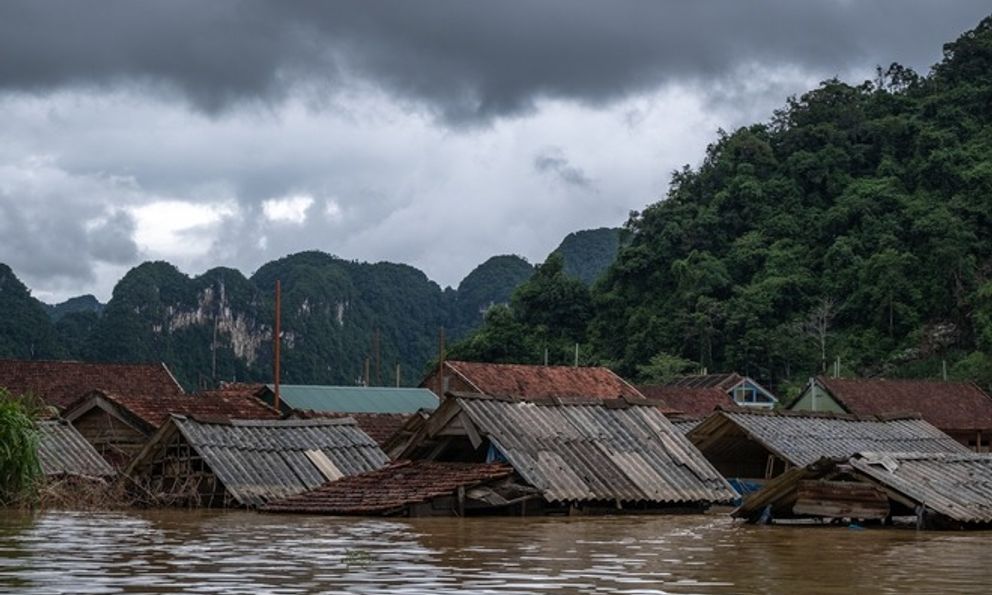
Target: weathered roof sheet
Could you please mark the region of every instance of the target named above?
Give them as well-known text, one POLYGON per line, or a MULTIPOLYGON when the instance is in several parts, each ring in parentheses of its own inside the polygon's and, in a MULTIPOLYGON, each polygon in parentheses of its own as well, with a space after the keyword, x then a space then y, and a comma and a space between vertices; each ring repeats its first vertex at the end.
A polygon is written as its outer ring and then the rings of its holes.
POLYGON ((386 513, 397 510, 409 505, 428 501, 433 498, 452 494, 459 487, 470 487, 489 481, 510 476, 514 472, 510 466, 498 463, 462 463, 423 461, 400 461, 381 469, 337 480, 311 491, 271 503, 264 507, 265 511, 352 515, 386 513))
POLYGON ((66 475, 90 477, 106 477, 114 475, 114 471, 109 465, 73 426, 64 421, 55 420, 37 421, 39 436, 38 457, 43 474, 47 476, 57 476, 66 475))
POLYGON ((638 389, 646 398, 660 400, 670 409, 687 415, 698 416, 708 415, 721 406, 725 407, 734 405, 732 397, 722 388, 705 387, 701 388, 665 385, 661 386, 654 386, 638 385, 638 389))
POLYGON ((864 482, 876 485, 901 505, 911 504, 910 510, 922 504, 929 510, 961 523, 992 524, 992 455, 972 453, 876 453, 863 452, 849 457, 823 458, 806 466, 794 468, 774 479, 744 501, 743 505, 733 512, 734 517, 754 518, 767 506, 788 517, 796 488, 801 482, 826 478, 834 480, 864 482))
POLYGON ((411 417, 419 414, 391 413, 345 413, 303 411, 296 414, 303 419, 331 419, 348 417, 355 420, 360 428, 368 434, 381 448, 402 428, 411 417))
POLYGON ((727 391, 746 378, 735 372, 730 373, 719 373, 681 376, 675 378, 666 383, 667 386, 675 386, 685 388, 715 388, 727 391))
POLYGON ((644 398, 638 390, 607 368, 599 367, 543 366, 534 365, 500 364, 456 361, 445 361, 446 368, 459 375, 474 387, 476 391, 483 394, 527 399, 556 397, 563 398, 575 397, 608 399, 621 397, 644 398))
MULTIPOLYGON (((439 399, 431 390, 420 388, 402 388, 346 386, 290 385, 280 385, 280 400, 290 408, 302 411, 349 413, 402 413, 411 414, 423 408, 434 409, 438 406, 439 399)), ((267 402, 271 402, 273 386, 270 385, 266 398, 267 402)))
POLYGON ((341 475, 348 476, 380 468, 388 462, 387 457, 373 440, 350 419, 310 420, 238 420, 226 422, 206 422, 180 416, 171 416, 171 420, 189 443, 200 455, 230 493, 243 505, 258 506, 270 500, 294 495, 322 485, 328 478, 313 462, 314 452, 323 453, 323 464, 329 464, 341 475))
POLYGON ((695 417, 686 417, 682 418, 678 417, 669 417, 669 420, 672 424, 681 434, 686 435, 696 427, 703 421, 703 418, 695 417))
POLYGON ((526 482, 540 490, 548 501, 602 501, 689 503, 694 502, 719 502, 733 500, 737 495, 726 481, 672 425, 654 403, 640 405, 635 398, 598 401, 545 403, 496 399, 482 396, 460 396, 456 402, 478 428, 507 459, 526 482))
POLYGON ((93 391, 66 407, 65 416, 70 420, 75 419, 92 408, 100 405, 101 400, 118 408, 144 427, 138 428, 150 433, 161 426, 173 414, 206 418, 229 419, 277 419, 281 417, 280 413, 252 395, 233 391, 208 391, 190 395, 161 395, 117 394, 104 391, 93 391))
POLYGON ((992 398, 973 383, 913 380, 857 379, 843 379, 821 376, 816 379, 833 397, 844 408, 851 413, 862 415, 880 415, 904 412, 917 412, 936 427, 947 430, 973 430, 992 429, 992 398))
POLYGON ((851 466, 886 487, 949 518, 966 523, 992 523, 992 455, 986 454, 878 453, 861 453, 848 461, 851 466))
POLYGON ((733 425, 744 431, 749 438, 758 442, 781 458, 796 466, 805 466, 823 457, 845 457, 861 451, 952 453, 969 452, 965 447, 916 415, 890 418, 802 412, 778 412, 735 410, 715 412, 690 432, 687 437, 696 445, 703 445, 710 437, 729 430, 733 425))
POLYGON ((42 399, 48 404, 63 408, 90 391, 102 390, 119 394, 160 395, 182 395, 183 390, 163 363, 126 364, 116 363, 93 363, 73 361, 50 361, 0 360, 0 387, 4 387, 14 394, 32 394, 42 399))

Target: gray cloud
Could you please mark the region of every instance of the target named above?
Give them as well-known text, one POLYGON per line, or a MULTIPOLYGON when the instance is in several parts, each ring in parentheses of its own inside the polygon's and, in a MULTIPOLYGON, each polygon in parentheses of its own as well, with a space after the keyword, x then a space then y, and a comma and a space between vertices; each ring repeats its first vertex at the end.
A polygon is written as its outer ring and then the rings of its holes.
POLYGON ((126 212, 119 211, 109 216, 106 220, 97 223, 88 230, 90 253, 94 259, 112 264, 125 265, 130 264, 139 258, 139 250, 134 240, 135 222, 132 216, 126 212))
POLYGON ((582 169, 571 164, 560 147, 554 147, 541 152, 534 159, 534 168, 539 172, 554 175, 565 183, 576 188, 587 189, 592 188, 593 182, 582 169))
POLYGON ((567 98, 596 106, 676 80, 705 81, 726 77, 748 64, 801 67, 827 76, 866 66, 864 61, 898 61, 923 70, 935 59, 937 46, 975 24, 989 10, 987 1, 872 0, 673 2, 551 0, 510 2, 417 1, 274 2, 229 0, 138 3, 123 0, 95 3, 26 1, 0 3, 0 55, 17 58, 0 61, 0 89, 39 92, 74 86, 159 85, 177 90, 198 109, 212 114, 246 103, 275 104, 297 90, 323 96, 359 81, 370 82, 399 98, 427 108, 449 123, 485 123, 496 117, 532 112, 540 98, 567 98))

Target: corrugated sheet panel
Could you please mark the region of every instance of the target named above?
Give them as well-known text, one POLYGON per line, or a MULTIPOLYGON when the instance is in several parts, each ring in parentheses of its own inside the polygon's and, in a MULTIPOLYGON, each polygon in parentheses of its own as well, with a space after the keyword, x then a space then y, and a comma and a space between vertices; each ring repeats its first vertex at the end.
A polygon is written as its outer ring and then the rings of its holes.
POLYGON ((992 454, 920 454, 863 453, 849 460, 852 467, 890 488, 899 492, 932 510, 958 521, 968 523, 992 523, 992 454))
POLYGON ((43 473, 48 476, 61 475, 74 475, 92 477, 105 477, 114 475, 114 470, 109 465, 73 426, 63 421, 38 421, 37 426, 40 434, 39 438, 38 457, 43 473))
MULTIPOLYGON (((428 389, 417 388, 362 387, 302 385, 280 385, 280 399, 293 409, 304 411, 348 413, 397 413, 412 414, 421 409, 437 409, 439 398, 428 389)), ((269 395, 266 399, 271 400, 269 395)))
POLYGON ((910 418, 884 420, 834 416, 781 414, 724 411, 716 414, 725 417, 742 428, 756 439, 797 466, 804 466, 824 457, 846 457, 862 451, 940 453, 967 453, 968 449, 922 419, 910 418))
POLYGON ((320 451, 343 475, 352 475, 380 468, 388 462, 388 458, 373 440, 355 425, 354 420, 316 420, 236 421, 228 423, 207 423, 175 416, 174 421, 185 438, 200 454, 231 494, 244 505, 258 506, 270 500, 300 493, 323 484, 327 480, 307 455, 307 451, 320 451))
POLYGON ((701 423, 703 419, 670 419, 672 424, 681 434, 685 435, 687 434, 701 423))
POLYGON ((459 398, 458 403, 477 426, 529 484, 541 490, 548 501, 604 501, 680 503, 728 501, 738 497, 732 488, 655 406, 608 407, 601 404, 569 404, 551 405, 480 398, 459 398))

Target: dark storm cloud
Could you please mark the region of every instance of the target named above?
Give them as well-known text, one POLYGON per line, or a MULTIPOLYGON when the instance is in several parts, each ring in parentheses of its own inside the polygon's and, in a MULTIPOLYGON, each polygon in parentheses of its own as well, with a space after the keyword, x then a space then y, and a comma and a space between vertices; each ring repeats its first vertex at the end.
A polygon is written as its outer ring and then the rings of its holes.
POLYGON ((587 189, 592 187, 592 181, 581 168, 574 166, 566 157, 562 149, 555 147, 546 150, 538 154, 534 160, 534 168, 541 173, 554 175, 568 185, 579 188, 587 189))
POLYGON ((341 2, 169 1, 47 2, 29 1, 0 3, 0 88, 40 92, 76 85, 161 84, 177 89, 198 109, 212 113, 246 102, 274 103, 302 87, 317 93, 338 88, 345 80, 371 81, 394 95, 430 109, 450 123, 484 122, 498 116, 527 113, 541 97, 568 98, 595 105, 675 80, 701 81, 731 75, 738 67, 752 63, 793 66, 828 75, 896 60, 925 70, 934 58, 934 48, 974 25, 989 9, 987 1, 870 0, 675 2, 545 0, 512 2, 419 1, 341 2))

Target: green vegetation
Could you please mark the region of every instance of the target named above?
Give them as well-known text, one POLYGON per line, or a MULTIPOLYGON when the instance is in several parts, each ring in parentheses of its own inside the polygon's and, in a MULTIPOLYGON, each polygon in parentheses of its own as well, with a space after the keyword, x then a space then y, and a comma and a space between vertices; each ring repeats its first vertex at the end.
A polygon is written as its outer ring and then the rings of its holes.
POLYGON ((450 297, 451 305, 451 313, 447 327, 449 336, 454 340, 463 337, 480 325, 483 319, 483 314, 492 306, 508 303, 513 291, 534 274, 534 267, 521 257, 513 255, 502 255, 492 257, 469 273, 450 297))
POLYGON ((577 278, 587 285, 591 285, 603 275, 616 259, 621 244, 625 242, 627 235, 623 229, 613 228, 600 228, 591 230, 585 230, 572 233, 565 238, 554 252, 560 254, 564 261, 564 271, 567 275, 577 278))
POLYGON ((0 388, 0 505, 7 505, 30 496, 35 490, 37 480, 41 473, 37 455, 38 435, 33 419, 30 407, 25 399, 12 396, 4 389, 0 388))
POLYGON ((53 358, 63 354, 44 306, 31 296, 27 288, 6 265, 0 264, 0 358, 53 358))
MULTIPOLYGON (((675 171, 667 198, 632 216, 626 226, 631 237, 608 272, 592 289, 593 315, 582 331, 577 326, 582 317, 565 315, 570 311, 587 312, 587 296, 575 294, 575 303, 550 300, 543 307, 561 309, 534 317, 519 309, 518 298, 542 291, 540 274, 517 290, 511 311, 495 316, 467 343, 466 356, 491 353, 490 339, 503 340, 510 331, 525 337, 567 336, 592 347, 593 357, 629 377, 661 374, 671 361, 687 360, 712 370, 738 370, 778 387, 817 372, 839 357, 847 372, 939 376, 942 360, 948 360, 952 376, 992 381, 992 144, 992 17, 974 29, 944 47, 944 59, 925 77, 896 64, 879 72, 876 80, 854 86, 832 79, 798 98, 791 98, 770 122, 720 134, 699 167, 675 171)), ((514 340, 521 350, 503 354, 503 360, 534 361, 537 340, 514 340)))
POLYGON ((100 314, 104 307, 93 295, 83 295, 71 298, 61 303, 54 305, 46 305, 47 311, 53 322, 58 322, 67 315, 79 313, 89 313, 100 314))

